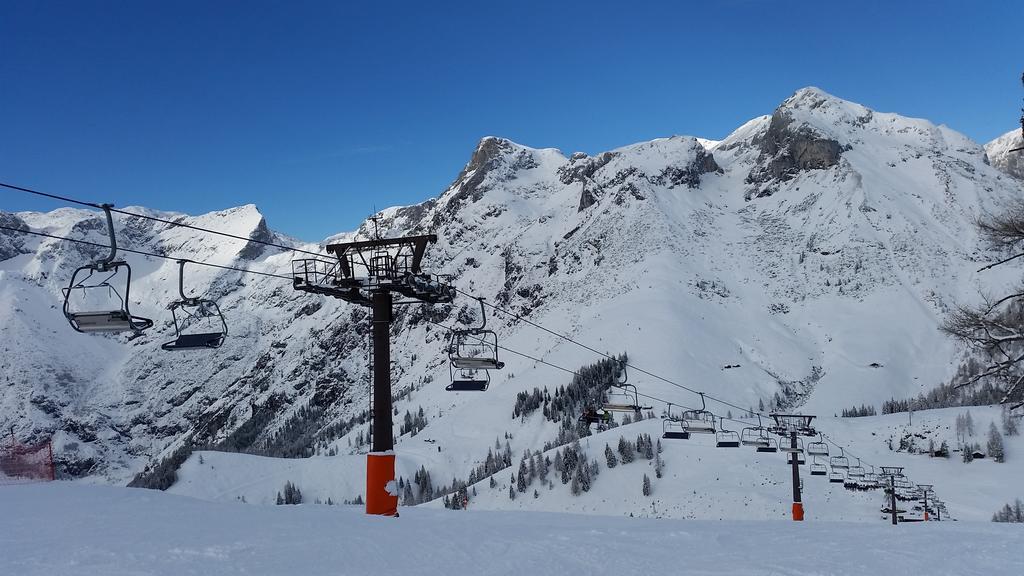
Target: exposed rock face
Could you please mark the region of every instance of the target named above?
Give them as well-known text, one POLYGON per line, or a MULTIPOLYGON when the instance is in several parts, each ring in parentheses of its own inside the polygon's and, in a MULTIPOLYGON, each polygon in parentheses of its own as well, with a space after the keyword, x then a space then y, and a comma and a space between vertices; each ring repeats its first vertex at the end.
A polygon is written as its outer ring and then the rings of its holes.
POLYGON ((583 184, 577 211, 581 212, 595 204, 607 193, 628 194, 639 199, 645 198, 644 188, 655 186, 671 189, 682 185, 692 189, 699 187, 702 175, 710 173, 723 173, 712 155, 694 137, 674 137, 632 145, 591 157, 581 153, 574 153, 568 163, 558 169, 559 181, 565 185, 583 184))
MULTIPOLYGON (((24 253, 30 253, 24 247, 23 235, 10 231, 0 229, 0 261, 8 259, 24 253)), ((0 213, 0 226, 12 228, 19 230, 28 230, 27 225, 15 215, 6 213, 0 213)))
POLYGON ((796 125, 788 111, 780 107, 773 115, 767 131, 760 141, 761 154, 758 160, 759 168, 752 171, 746 181, 754 186, 747 192, 747 199, 771 195, 777 189, 772 185, 789 180, 801 171, 825 169, 837 164, 843 149, 839 142, 822 136, 810 127, 796 125))

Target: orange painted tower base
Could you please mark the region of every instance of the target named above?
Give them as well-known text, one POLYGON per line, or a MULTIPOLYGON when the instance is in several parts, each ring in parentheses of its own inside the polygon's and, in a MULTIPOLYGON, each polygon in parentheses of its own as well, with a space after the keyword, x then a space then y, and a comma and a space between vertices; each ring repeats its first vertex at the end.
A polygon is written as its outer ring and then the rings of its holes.
POLYGON ((804 521, 804 511, 803 506, 801 502, 794 502, 792 506, 792 515, 794 521, 804 521))
POLYGON ((395 455, 391 453, 367 453, 366 514, 393 516, 398 516, 398 490, 394 483, 395 477, 395 455), (388 490, 389 485, 395 493, 391 494, 388 490))

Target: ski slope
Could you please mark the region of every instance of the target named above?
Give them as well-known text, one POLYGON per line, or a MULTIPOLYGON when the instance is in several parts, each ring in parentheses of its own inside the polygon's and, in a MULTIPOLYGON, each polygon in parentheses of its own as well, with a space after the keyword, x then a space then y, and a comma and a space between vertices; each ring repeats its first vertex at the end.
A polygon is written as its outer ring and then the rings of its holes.
POLYGON ((865 575, 923 571, 931 576, 1012 575, 1024 574, 1024 525, 965 522, 889 525, 883 523, 706 521, 598 517, 572 514, 454 511, 415 508, 403 510, 400 518, 368 517, 356 506, 257 506, 207 502, 158 492, 57 482, 45 485, 14 486, 0 492, 0 573, 22 576, 72 575, 77 576, 296 575, 516 575, 527 573, 536 576, 576 574, 605 575, 683 573, 690 575, 865 575))
MULTIPOLYGON (((536 447, 532 440, 518 437, 519 429, 512 433, 513 466, 495 474, 497 485, 491 489, 488 478, 477 483, 469 505, 470 510, 568 512, 596 515, 718 520, 773 520, 789 518, 791 501, 791 472, 783 453, 756 453, 753 448, 722 449, 714 447, 714 437, 694 435, 690 440, 663 440, 664 478, 656 479, 652 462, 642 458, 608 469, 603 450, 607 443, 614 450, 621 436, 634 441, 641 432, 660 439, 662 428, 661 420, 653 419, 618 427, 579 441, 589 460, 596 459, 601 469, 589 492, 574 496, 553 470, 549 478, 554 487, 542 486, 538 479, 514 500, 509 499, 509 477, 516 474, 523 449, 536 447), (651 497, 642 495, 642 475, 649 475, 653 490, 651 497)), ((999 407, 968 407, 915 412, 910 426, 907 413, 857 418, 820 417, 816 422, 820 430, 849 450, 852 465, 859 456, 865 465, 904 466, 906 475, 916 483, 934 484, 935 493, 946 502, 950 516, 956 520, 987 521, 1002 505, 1024 496, 1019 480, 1024 477, 1024 439, 1005 436, 1006 463, 978 460, 964 465, 956 452, 946 459, 889 450, 889 438, 897 449, 904 434, 919 434, 918 445, 926 450, 929 438, 939 447, 944 440, 955 450, 955 417, 969 410, 977 428, 971 440, 984 446, 989 422, 999 422, 999 407)), ((196 452, 183 465, 171 493, 220 502, 243 501, 253 504, 272 504, 287 481, 300 487, 306 502, 352 500, 364 493, 365 457, 361 455, 318 456, 304 459, 279 459, 231 453, 196 452)), ((854 492, 827 481, 827 477, 810 477, 807 465, 801 467, 807 520, 879 522, 884 498, 880 491, 854 492)), ((421 440, 429 436, 425 431, 415 438, 403 437, 396 447, 397 473, 408 481, 421 466, 431 471, 435 484, 449 484, 453 476, 465 480, 469 470, 459 468, 465 454, 421 440)), ((524 435, 539 425, 535 420, 520 422, 524 435)), ((439 500, 422 506, 441 507, 439 500)), ((554 461, 554 450, 545 454, 554 461)))

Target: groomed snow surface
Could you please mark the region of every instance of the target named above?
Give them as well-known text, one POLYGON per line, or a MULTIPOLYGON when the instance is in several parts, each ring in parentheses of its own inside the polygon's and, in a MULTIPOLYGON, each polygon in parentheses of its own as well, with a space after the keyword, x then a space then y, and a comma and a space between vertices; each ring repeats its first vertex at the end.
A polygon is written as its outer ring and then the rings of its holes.
POLYGON ((364 516, 360 507, 319 505, 269 506, 209 502, 154 491, 56 482, 0 489, 0 574, 25 576, 44 575, 306 575, 528 574, 532 576, 578 574, 864 575, 913 573, 930 575, 1018 575, 1024 573, 1024 526, 978 522, 921 523, 893 526, 882 523, 663 520, 546 513, 455 511, 415 508, 403 509, 400 519, 364 516))

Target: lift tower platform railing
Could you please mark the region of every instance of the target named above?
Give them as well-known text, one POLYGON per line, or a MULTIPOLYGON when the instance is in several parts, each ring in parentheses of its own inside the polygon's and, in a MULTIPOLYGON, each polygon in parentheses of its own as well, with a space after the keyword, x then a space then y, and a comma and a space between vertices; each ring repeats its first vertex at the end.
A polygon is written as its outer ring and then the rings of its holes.
POLYGON ((395 480, 390 369, 390 327, 393 316, 393 304, 434 303, 452 303, 455 293, 447 278, 422 272, 422 261, 428 245, 437 241, 435 234, 398 238, 378 239, 327 245, 327 252, 336 256, 336 261, 321 259, 301 259, 293 261, 293 287, 297 290, 325 295, 371 308, 373 345, 372 438, 371 451, 367 457, 366 513, 397 516, 398 494, 395 480))
POLYGON ((810 423, 816 417, 812 415, 782 414, 770 414, 775 424, 768 429, 783 438, 789 437, 790 442, 791 462, 793 489, 792 517, 794 521, 804 521, 804 510, 801 491, 801 482, 799 470, 801 451, 798 441, 799 436, 816 436, 817 432, 810 423))

